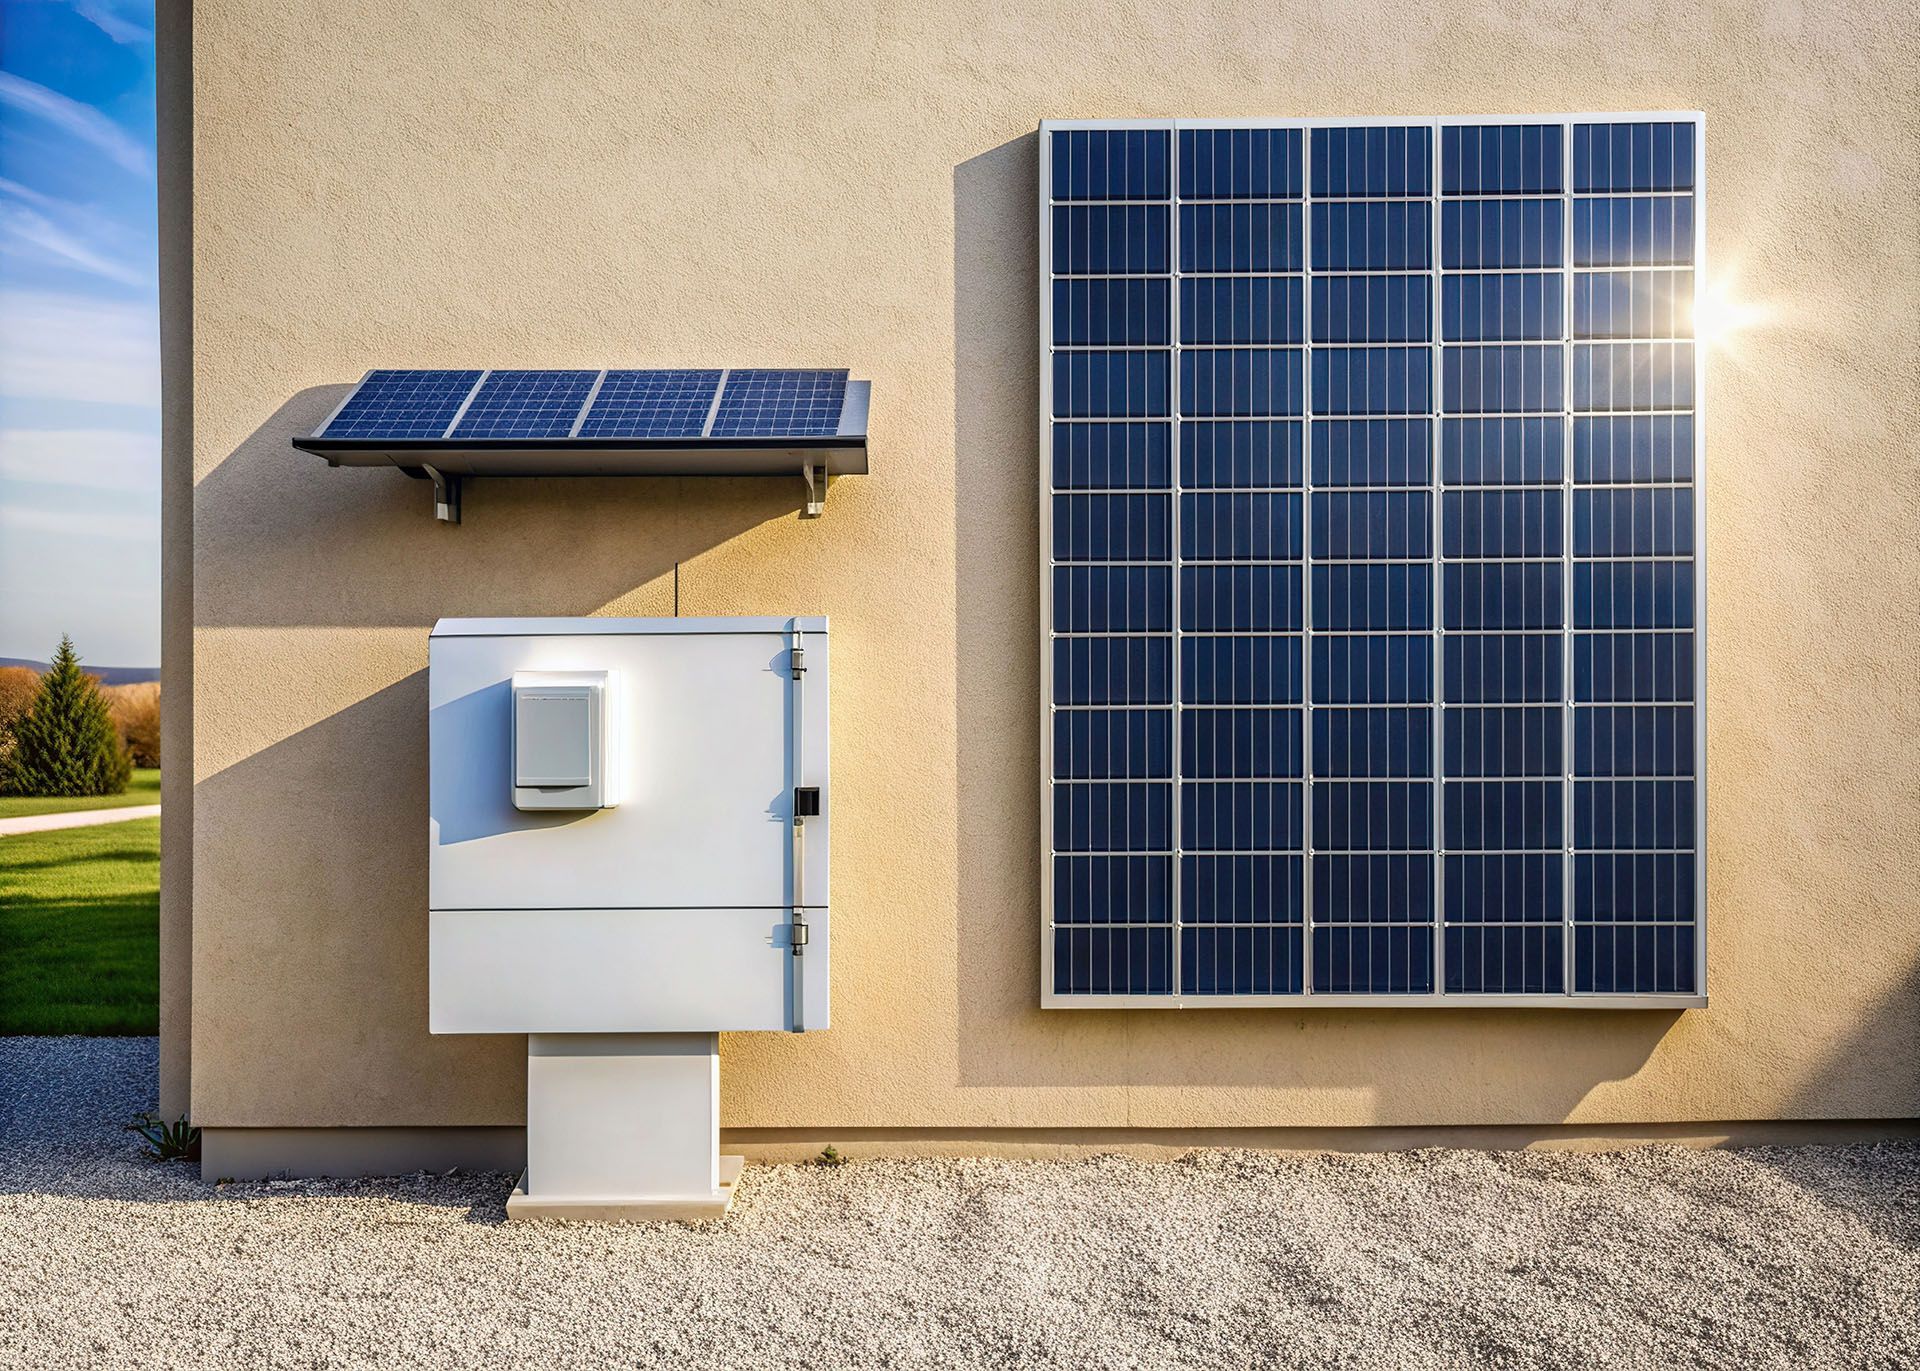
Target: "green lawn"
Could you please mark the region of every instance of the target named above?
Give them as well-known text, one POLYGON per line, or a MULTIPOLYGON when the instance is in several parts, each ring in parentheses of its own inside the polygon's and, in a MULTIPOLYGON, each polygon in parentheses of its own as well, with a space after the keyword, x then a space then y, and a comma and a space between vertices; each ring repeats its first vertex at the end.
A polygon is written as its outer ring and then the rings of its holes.
POLYGON ((76 811, 160 803, 160 769, 139 768, 134 770, 127 792, 119 795, 76 797, 40 797, 0 796, 0 818, 7 818, 76 811))
POLYGON ((0 1034, 151 1035, 158 1031, 158 907, 160 819, 154 818, 0 838, 0 1034))

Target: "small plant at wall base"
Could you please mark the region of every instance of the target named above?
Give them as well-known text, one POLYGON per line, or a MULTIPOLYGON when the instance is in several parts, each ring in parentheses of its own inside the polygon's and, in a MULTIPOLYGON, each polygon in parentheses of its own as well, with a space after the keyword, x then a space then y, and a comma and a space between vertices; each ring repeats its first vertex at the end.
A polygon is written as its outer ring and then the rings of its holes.
POLYGON ((201 1129, 190 1125, 185 1115, 170 1125, 158 1114, 142 1113, 124 1126, 125 1130, 138 1134, 146 1143, 145 1154, 158 1161, 196 1160, 199 1154, 201 1129))
POLYGON ((0 793, 49 796, 78 796, 116 794, 126 791, 132 768, 130 757, 96 682, 82 671, 70 638, 63 639, 31 705, 10 727, 12 746, 0 770, 0 793))

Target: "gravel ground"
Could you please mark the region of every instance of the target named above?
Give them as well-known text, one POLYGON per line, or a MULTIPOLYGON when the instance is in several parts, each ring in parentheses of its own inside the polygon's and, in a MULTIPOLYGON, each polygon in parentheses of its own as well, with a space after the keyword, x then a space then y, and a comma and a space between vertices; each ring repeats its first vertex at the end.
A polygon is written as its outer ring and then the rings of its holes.
POLYGON ((1172 1162, 917 1160, 748 1168, 733 1215, 721 1225, 619 1227, 503 1224, 506 1175, 207 1185, 185 1167, 147 1162, 115 1124, 151 1102, 152 1040, 0 1038, 0 1365, 38 1368, 122 1365, 835 1367, 1674 1367, 1920 1366, 1920 1145, 1708 1151, 1653 1147, 1612 1154, 1428 1151, 1380 1156, 1197 1151, 1172 1162))

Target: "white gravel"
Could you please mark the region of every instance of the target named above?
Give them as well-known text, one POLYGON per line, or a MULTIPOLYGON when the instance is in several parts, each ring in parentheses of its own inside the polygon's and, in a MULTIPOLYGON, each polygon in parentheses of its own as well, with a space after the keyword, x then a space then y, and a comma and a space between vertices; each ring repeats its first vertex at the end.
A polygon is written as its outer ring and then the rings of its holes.
POLYGON ((1920 1364, 1920 1145, 1696 1151, 1659 1146, 1612 1154, 1429 1151, 1383 1155, 1291 1155, 1203 1150, 1169 1162, 872 1161, 836 1167, 749 1167, 732 1217, 716 1226, 504 1225, 505 1175, 208 1185, 185 1166, 145 1162, 117 1123, 151 1104, 155 1049, 151 1039, 0 1039, 0 1366, 177 1366, 1116 1367, 1911 1367, 1920 1364))

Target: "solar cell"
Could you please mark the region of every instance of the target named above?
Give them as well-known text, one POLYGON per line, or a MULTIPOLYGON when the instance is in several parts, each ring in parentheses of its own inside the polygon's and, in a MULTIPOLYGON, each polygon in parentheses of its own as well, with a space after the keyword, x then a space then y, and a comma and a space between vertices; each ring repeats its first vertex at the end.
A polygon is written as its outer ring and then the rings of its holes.
POLYGON ((579 438, 664 438, 697 437, 703 433, 722 374, 719 369, 608 370, 579 427, 579 438))
POLYGON ((552 438, 568 436, 598 374, 591 370, 497 370, 489 372, 454 426, 450 436, 458 438, 552 438))
POLYGON ((385 438, 410 439, 442 437, 483 374, 480 370, 377 370, 370 373, 321 431, 329 438, 385 438))
POLYGON ((710 431, 713 436, 824 435, 836 432, 844 403, 848 373, 842 370, 735 370, 728 373, 710 431))
POLYGON ((1697 121, 1612 117, 1052 126, 1043 131, 1042 301, 1050 778, 1047 994, 1051 1003, 1194 1002, 1240 997, 1463 1001, 1700 994, 1696 428, 1691 306, 1698 266, 1697 121))

